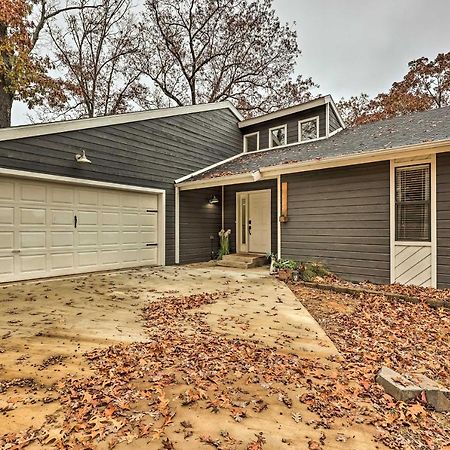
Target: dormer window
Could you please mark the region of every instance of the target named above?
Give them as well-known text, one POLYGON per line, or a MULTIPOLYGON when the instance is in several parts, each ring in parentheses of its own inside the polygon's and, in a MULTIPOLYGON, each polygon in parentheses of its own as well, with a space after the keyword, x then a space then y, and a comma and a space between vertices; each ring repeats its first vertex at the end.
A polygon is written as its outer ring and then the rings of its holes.
POLYGON ((299 121, 299 141, 302 142, 317 139, 319 136, 319 116, 299 121))
POLYGON ((269 147, 271 148, 280 146, 288 144, 287 143, 287 125, 282 125, 282 126, 271 128, 269 131, 269 147))
POLYGON ((243 151, 246 152, 250 152, 254 151, 259 150, 259 132, 254 132, 256 133, 252 133, 245 135, 244 136, 243 147, 243 151))

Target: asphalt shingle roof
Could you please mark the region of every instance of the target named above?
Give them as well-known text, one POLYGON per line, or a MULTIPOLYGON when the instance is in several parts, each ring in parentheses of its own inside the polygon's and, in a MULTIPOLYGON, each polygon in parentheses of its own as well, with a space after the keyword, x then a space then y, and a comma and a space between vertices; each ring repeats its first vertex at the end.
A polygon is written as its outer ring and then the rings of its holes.
POLYGON ((414 113, 399 117, 346 129, 327 139, 259 152, 249 153, 193 177, 189 181, 214 178, 250 172, 263 168, 284 164, 304 162, 335 157, 369 153, 374 151, 428 142, 450 139, 450 106, 423 112, 414 113))

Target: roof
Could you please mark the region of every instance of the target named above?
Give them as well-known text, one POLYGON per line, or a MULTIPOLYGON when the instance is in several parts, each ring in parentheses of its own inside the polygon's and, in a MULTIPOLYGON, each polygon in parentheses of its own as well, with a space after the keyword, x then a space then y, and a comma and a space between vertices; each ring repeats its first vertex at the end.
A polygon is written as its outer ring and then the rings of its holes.
POLYGON ((243 117, 239 111, 228 101, 223 102, 173 107, 112 115, 92 118, 78 119, 53 122, 16 126, 0 129, 0 141, 38 136, 56 133, 78 130, 94 128, 160 118, 210 111, 222 109, 229 109, 236 117, 238 121, 242 121, 243 117))
POLYGON ((185 181, 194 181, 205 180, 253 172, 261 169, 277 166, 286 166, 317 161, 330 160, 347 156, 368 155, 384 150, 403 148, 419 144, 450 140, 450 107, 445 107, 424 112, 420 112, 346 129, 328 138, 322 138, 313 142, 287 145, 282 147, 241 154, 214 167, 207 168, 201 173, 195 173, 190 177, 185 177, 185 181))
POLYGON ((238 126, 239 128, 243 128, 264 122, 300 112, 305 110, 310 109, 326 104, 330 104, 330 106, 334 112, 342 128, 346 128, 344 122, 331 96, 332 95, 325 95, 317 98, 313 100, 296 105, 256 117, 241 121, 238 126))

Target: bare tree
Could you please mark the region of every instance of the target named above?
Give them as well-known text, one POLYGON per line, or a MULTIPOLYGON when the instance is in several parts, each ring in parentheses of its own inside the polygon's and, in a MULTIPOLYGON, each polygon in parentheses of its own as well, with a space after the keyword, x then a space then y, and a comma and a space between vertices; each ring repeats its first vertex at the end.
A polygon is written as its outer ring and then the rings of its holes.
POLYGON ((47 98, 57 99, 59 94, 58 85, 47 73, 52 67, 49 57, 41 56, 35 51, 43 29, 48 22, 62 13, 78 9, 81 6, 73 4, 69 1, 63 2, 56 0, 1 0, 0 13, 0 128, 11 126, 11 112, 14 100, 21 100, 27 103, 30 108, 41 103, 47 98))
POLYGON ((64 14, 62 24, 50 23, 49 32, 55 48, 56 64, 57 70, 62 73, 62 84, 66 98, 58 104, 48 104, 46 109, 42 110, 40 115, 46 119, 58 117, 70 118, 91 117, 121 113, 134 109, 138 105, 146 104, 148 89, 140 82, 141 70, 130 64, 130 57, 136 54, 141 43, 139 31, 135 25, 130 0, 98 0, 94 10, 88 10, 83 7, 88 0, 79 0, 79 9, 75 12, 64 14))
POLYGON ((281 24, 272 7, 272 0, 258 0, 251 2, 244 0, 146 0, 142 30, 144 38, 144 45, 136 64, 152 80, 160 103, 181 105, 230 100, 247 115, 264 113, 311 98, 310 89, 315 86, 310 78, 305 79, 300 76, 294 79, 293 74, 297 59, 301 53, 298 46, 296 33, 287 25, 281 24))

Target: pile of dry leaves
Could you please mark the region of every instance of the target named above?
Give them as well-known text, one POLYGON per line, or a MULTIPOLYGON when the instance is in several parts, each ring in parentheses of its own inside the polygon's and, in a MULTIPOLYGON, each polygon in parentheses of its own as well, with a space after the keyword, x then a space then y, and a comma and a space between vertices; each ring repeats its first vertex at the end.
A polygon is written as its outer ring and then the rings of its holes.
MULTIPOLYGON (((291 289, 325 330, 343 356, 343 360, 334 381, 330 380, 328 388, 319 392, 312 386, 311 392, 305 399, 313 409, 327 411, 333 391, 340 394, 342 408, 364 407, 364 402, 370 411, 376 411, 373 423, 383 430, 379 436, 380 441, 392 448, 431 449, 440 449, 450 442, 450 424, 449 415, 436 413, 421 399, 411 403, 396 402, 375 383, 375 375, 382 366, 387 366, 402 373, 422 373, 450 388, 450 311, 443 308, 436 310, 424 304, 414 304, 388 299, 381 295, 360 294, 356 296, 309 288, 299 284, 292 284, 291 289)), ((412 291, 417 295, 421 290, 416 288, 412 291)))

